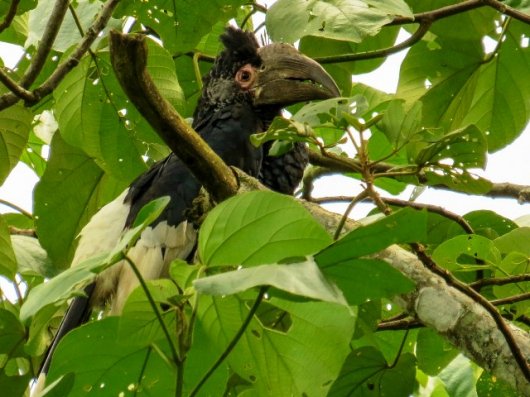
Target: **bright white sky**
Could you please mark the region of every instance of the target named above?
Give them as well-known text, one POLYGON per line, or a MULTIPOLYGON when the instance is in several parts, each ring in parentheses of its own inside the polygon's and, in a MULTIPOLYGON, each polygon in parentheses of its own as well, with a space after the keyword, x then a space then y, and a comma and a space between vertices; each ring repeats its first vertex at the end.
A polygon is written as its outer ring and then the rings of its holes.
MULTIPOLYGON (((520 205, 513 199, 494 199, 464 195, 435 189, 427 189, 420 197, 418 201, 442 206, 451 211, 462 214, 479 209, 488 209, 512 219, 525 215, 530 214, 530 204, 520 205)), ((508 182, 526 185, 530 185, 530 163, 528 159, 528 148, 530 148, 530 130, 528 127, 519 139, 508 147, 494 154, 489 157, 486 172, 480 174, 494 182, 508 182)), ((0 198, 15 204, 31 212, 33 189, 38 179, 34 173, 24 164, 19 164, 0 188, 0 198)), ((355 76, 354 80, 390 93, 395 92, 397 84, 400 64, 405 55, 405 51, 388 58, 386 62, 374 72, 359 76, 355 76)), ((345 195, 354 195, 360 191, 359 182, 338 176, 326 179, 316 184, 315 195, 322 196, 345 195)), ((15 48, 0 45, 0 55, 8 66, 16 56, 15 48)), ((359 218, 364 216, 371 206, 362 204, 357 206, 352 213, 354 218, 359 218)), ((325 207, 339 212, 343 211, 344 205, 334 204, 325 207)), ((400 196, 405 199, 410 195, 412 188, 400 196)), ((0 212, 6 212, 7 208, 0 205, 0 212)))

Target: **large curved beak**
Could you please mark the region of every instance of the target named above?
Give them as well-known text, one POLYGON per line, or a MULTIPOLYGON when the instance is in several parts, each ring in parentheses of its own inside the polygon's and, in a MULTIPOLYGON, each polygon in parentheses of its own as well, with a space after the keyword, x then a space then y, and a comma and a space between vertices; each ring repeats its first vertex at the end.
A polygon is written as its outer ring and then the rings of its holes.
POLYGON ((258 106, 275 105, 286 106, 295 103, 318 99, 326 99, 340 96, 339 89, 333 79, 317 62, 302 54, 290 45, 275 43, 260 48, 259 52, 262 62, 254 87, 254 104, 258 106))

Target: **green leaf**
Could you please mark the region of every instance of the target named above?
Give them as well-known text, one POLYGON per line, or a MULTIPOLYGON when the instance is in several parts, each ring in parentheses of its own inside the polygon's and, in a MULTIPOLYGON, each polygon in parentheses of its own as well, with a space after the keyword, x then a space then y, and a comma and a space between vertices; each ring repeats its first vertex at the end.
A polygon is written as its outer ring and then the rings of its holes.
POLYGON ((432 254, 432 258, 438 265, 443 267, 462 276, 462 272, 476 271, 493 267, 498 265, 501 260, 501 254, 492 241, 482 236, 468 234, 470 235, 460 235, 444 242, 437 247, 432 254), (483 261, 485 264, 477 264, 478 260, 483 261))
MULTIPOLYGON (((361 43, 355 43, 348 41, 341 41, 322 37, 306 36, 301 39, 298 47, 300 51, 312 58, 318 58, 333 57, 338 55, 355 54, 391 47, 395 42, 400 28, 387 26, 374 36, 366 37, 361 43)), ((368 59, 358 62, 323 63, 324 68, 330 73, 342 91, 344 96, 352 95, 354 94, 349 92, 352 85, 352 74, 356 74, 367 73, 374 70, 384 62, 385 58, 380 58, 368 59)))
POLYGON ((390 367, 383 356, 379 351, 372 347, 368 346, 352 351, 346 360, 340 374, 339 378, 334 382, 328 397, 341 397, 346 395, 354 397, 359 396, 380 396, 399 397, 412 395, 414 389, 415 379, 415 359, 413 355, 409 353, 402 354, 397 362, 395 366, 390 367))
MULTIPOLYGON (((110 78, 96 74, 98 70, 91 57, 85 57, 62 81, 54 92, 54 97, 56 101, 55 112, 61 135, 67 143, 83 150, 86 154, 95 159, 97 164, 107 173, 128 182, 146 169, 140 153, 141 147, 137 146, 131 137, 130 127, 123 116, 122 105, 123 99, 120 90, 109 96, 107 82, 110 78)), ((103 61, 99 67, 103 67, 103 61)))
POLYGON ((0 216, 0 274, 6 277, 11 280, 14 280, 16 269, 17 271, 17 263, 15 255, 13 249, 9 231, 7 224, 2 216, 0 216))
POLYGON ((459 351, 456 349, 448 342, 431 329, 420 329, 417 338, 416 354, 418 362, 418 368, 420 369, 428 375, 435 376, 453 360, 458 355, 459 351))
POLYGON ((491 190, 493 186, 491 182, 488 180, 464 170, 445 165, 441 167, 439 166, 429 167, 433 170, 423 170, 421 175, 423 184, 432 186, 443 185, 453 190, 470 194, 479 195, 483 195, 491 190))
POLYGON ((530 227, 522 227, 513 230, 501 236, 494 240, 495 246, 502 254, 506 254, 514 251, 530 256, 530 247, 528 243, 530 236, 530 227))
POLYGON ((349 304, 354 305, 358 305, 366 301, 378 299, 384 297, 390 298, 396 295, 406 293, 412 290, 416 286, 413 282, 387 263, 379 260, 361 259, 353 259, 326 265, 322 270, 323 274, 331 281, 335 283, 343 292, 349 304))
POLYGON ((12 312, 4 309, 0 309, 0 354, 6 354, 10 357, 17 357, 25 354, 23 349, 26 338, 25 330, 23 326, 12 312))
POLYGON ((312 0, 308 1, 300 0, 278 0, 269 9, 266 16, 267 30, 274 41, 293 42, 307 35, 326 37, 330 39, 360 42, 366 37, 376 35, 381 28, 392 20, 392 15, 400 15, 412 17, 412 13, 406 4, 398 0, 390 2, 384 2, 353 0, 312 0))
MULTIPOLYGON (((295 395, 326 396, 332 381, 338 376, 341 365, 349 351, 348 345, 352 335, 355 322, 350 310, 345 307, 325 302, 296 302, 273 298, 266 302, 280 310, 291 319, 290 327, 283 331, 269 328, 255 318, 251 320, 241 339, 228 357, 228 361, 233 371, 253 386, 252 396, 282 396, 295 395)), ((202 296, 198 306, 199 312, 198 318, 214 344, 220 349, 224 349, 240 327, 249 310, 247 304, 234 296, 219 298, 202 296)))
POLYGON ((40 284, 32 289, 29 293, 20 310, 20 317, 21 321, 26 322, 40 311, 51 305, 56 306, 60 306, 68 299, 75 296, 79 296, 79 286, 86 284, 94 278, 96 274, 104 268, 108 255, 104 254, 85 261, 74 267, 68 269, 44 283, 40 284))
POLYGON ((147 40, 148 50, 148 57, 147 70, 163 97, 170 102, 177 111, 180 112, 185 108, 185 100, 183 91, 179 84, 175 70, 175 66, 171 54, 165 49, 152 40, 147 40))
MULTIPOLYGON (((121 392, 134 393, 140 390, 148 396, 169 396, 175 394, 175 371, 167 363, 153 348, 135 340, 131 341, 120 337, 118 317, 108 317, 104 319, 87 324, 72 331, 65 336, 55 351, 47 379, 48 385, 65 374, 73 373, 75 378, 72 390, 68 395, 73 397, 85 395, 91 391, 98 394, 118 396, 121 392), (79 343, 84 340, 94 341, 94 343, 79 343)), ((164 351, 168 348, 161 341, 158 346, 164 351)))
POLYGON ((193 0, 181 0, 176 2, 172 0, 163 0, 153 3, 140 0, 131 0, 126 2, 122 2, 116 9, 114 16, 118 17, 129 16, 134 16, 138 23, 152 28, 164 43, 165 47, 172 53, 184 53, 195 49, 202 37, 210 32, 215 24, 219 22, 224 24, 236 16, 240 6, 246 4, 246 0, 213 0, 205 2, 197 2, 193 0))
MULTIPOLYGON (((513 276, 530 273, 530 261, 528 256, 519 252, 511 252, 504 258, 495 271, 495 277, 502 277, 513 276)), ((499 298, 509 297, 528 292, 530 289, 530 282, 519 282, 517 283, 512 283, 505 285, 494 286, 493 291, 496 297, 499 298)))
POLYGON ((510 397, 516 397, 520 396, 508 383, 501 379, 485 371, 484 371, 479 378, 476 385, 477 397, 491 397, 495 396, 510 397))
MULTIPOLYGON (((429 29, 437 36, 446 39, 461 40, 463 39, 480 41, 486 36, 492 34, 493 27, 499 15, 495 10, 488 7, 482 7, 453 15, 449 18, 438 19, 429 29), (456 25, 460 29, 455 29, 456 25)), ((406 0, 410 7, 417 13, 426 12, 441 8, 445 6, 450 6, 455 4, 454 0, 406 0)))
MULTIPOLYGON (((26 47, 37 46, 42 39, 43 35, 48 23, 48 18, 44 17, 52 15, 55 3, 51 1, 37 1, 37 7, 30 12, 28 25, 30 28, 27 42, 25 43, 26 47)), ((56 38, 53 42, 53 49, 60 52, 64 52, 73 46, 78 44, 82 36, 71 12, 66 12, 64 19, 61 22, 59 31, 56 38)), ((96 16, 100 10, 100 3, 89 0, 76 0, 75 13, 81 26, 86 29, 92 25, 96 16)))
POLYGON ((34 207, 37 231, 41 245, 47 251, 50 258, 58 268, 64 268, 69 264, 75 248, 74 242, 82 227, 87 223, 91 216, 105 204, 118 195, 126 187, 126 182, 114 179, 103 173, 101 169, 87 156, 81 151, 65 143, 59 134, 55 134, 51 146, 51 152, 46 171, 35 189, 34 198, 34 207))
POLYGON ((236 196, 220 204, 209 213, 200 230, 198 247, 201 260, 206 266, 240 265, 250 266, 260 264, 275 263, 286 258, 303 256, 312 254, 330 243, 331 239, 327 233, 297 201, 290 197, 271 192, 257 191, 236 196))
POLYGON ((309 298, 348 306, 341 291, 324 277, 317 265, 311 258, 303 262, 284 265, 262 265, 219 274, 195 280, 193 284, 199 293, 211 295, 228 295, 238 293, 256 286, 269 285, 295 295, 305 296, 309 298))
POLYGON ((378 126, 385 135, 394 148, 398 148, 403 145, 410 142, 411 139, 420 132, 421 118, 421 112, 422 106, 421 102, 415 102, 408 111, 405 111, 403 101, 401 100, 391 100, 384 112, 384 116, 378 126))
MULTIPOLYGON (((150 303, 147 299, 144 291, 142 287, 138 285, 128 297, 120 317, 119 331, 119 336, 124 339, 139 345, 143 343, 146 347, 150 344, 165 337, 158 320, 150 303)), ((167 305, 173 297, 178 296, 179 292, 176 286, 171 280, 164 279, 162 280, 151 280, 147 281, 148 290, 160 311, 161 304, 167 305)), ((171 310, 162 314, 168 328, 173 330, 177 326, 175 315, 171 310)))
POLYGON ((75 377, 74 373, 68 373, 63 376, 58 377, 57 379, 47 385, 42 391, 42 393, 37 394, 36 397, 60 397, 70 395, 69 393, 72 389, 75 377))
POLYGON ((487 144, 485 135, 479 129, 474 126, 467 126, 467 127, 457 130, 445 135, 439 140, 427 146, 418 153, 415 160, 418 165, 432 164, 444 164, 449 161, 452 167, 461 169, 474 168, 484 168, 486 164, 486 160, 487 144))
POLYGON ((99 273, 108 267, 123 259, 125 250, 134 245, 144 229, 158 217, 169 201, 169 197, 164 196, 150 202, 141 209, 134 227, 125 231, 116 245, 110 253, 103 253, 83 261, 75 266, 69 268, 47 282, 39 285, 32 289, 22 307, 20 317, 24 321, 35 315, 36 313, 50 305, 58 306, 64 303, 67 299, 80 294, 79 287, 87 284, 99 273))
POLYGON ((55 275, 56 271, 45 250, 41 246, 36 238, 22 235, 13 235, 11 238, 16 259, 18 266, 18 272, 25 276, 32 276, 51 277, 55 275))
POLYGON ((464 219, 470 224, 473 229, 475 234, 481 235, 491 239, 495 239, 517 228, 517 224, 511 220, 500 215, 492 211, 486 210, 476 210, 478 211, 473 211, 464 215, 464 219))
POLYGON ((424 241, 426 237, 427 216, 426 212, 416 210, 409 208, 405 208, 368 225, 358 227, 315 256, 318 265, 324 268, 351 259, 377 252, 393 244, 412 242, 424 241))
MULTIPOLYGON (((423 104, 424 123, 431 127, 438 126, 450 131, 472 124, 476 125, 487 137, 489 152, 494 151, 506 146, 519 136, 525 127, 530 114, 530 82, 512 78, 523 75, 530 66, 530 48, 521 45, 521 38, 527 33, 527 26, 521 22, 513 20, 509 22, 505 37, 499 39, 500 43, 495 54, 484 54, 480 39, 464 40, 440 38, 433 46, 421 41, 412 47, 401 67, 398 95, 410 102, 421 100, 423 104)), ((451 28, 455 34, 462 34, 451 28)))
POLYGON ((467 397, 472 397, 476 396, 475 385, 475 380, 472 363, 460 353, 439 375, 442 380, 450 396, 467 397))
POLYGON ((31 126, 32 114, 26 107, 19 103, 0 111, 0 183, 3 183, 10 172, 18 162, 28 139, 31 126))

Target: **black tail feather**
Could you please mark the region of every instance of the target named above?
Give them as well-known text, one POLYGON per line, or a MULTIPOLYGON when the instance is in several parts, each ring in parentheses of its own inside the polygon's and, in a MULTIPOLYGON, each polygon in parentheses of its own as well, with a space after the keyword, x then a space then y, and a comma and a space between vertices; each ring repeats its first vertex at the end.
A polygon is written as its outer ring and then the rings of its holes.
POLYGON ((91 311, 90 302, 90 298, 96 283, 92 283, 84 289, 85 296, 76 297, 69 306, 65 315, 53 340, 46 353, 45 358, 42 363, 39 372, 39 376, 46 375, 50 367, 52 357, 58 344, 66 334, 70 331, 87 322, 90 316, 91 311))

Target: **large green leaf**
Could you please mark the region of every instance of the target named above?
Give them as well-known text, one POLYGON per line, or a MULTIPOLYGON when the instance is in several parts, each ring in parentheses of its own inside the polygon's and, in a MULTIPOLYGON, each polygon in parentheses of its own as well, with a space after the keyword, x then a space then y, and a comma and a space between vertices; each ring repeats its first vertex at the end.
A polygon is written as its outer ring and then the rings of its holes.
POLYGON ((21 309, 20 317, 24 321, 35 315, 40 311, 51 306, 60 306, 68 299, 81 293, 79 289, 93 279, 99 273, 108 267, 124 258, 124 252, 135 244, 144 229, 158 217, 169 201, 167 195, 147 203, 140 211, 133 227, 125 231, 116 245, 110 252, 101 252, 90 258, 65 270, 45 283, 40 284, 31 290, 21 309))
POLYGON ((453 347, 450 343, 437 334, 434 330, 427 328, 419 330, 417 339, 416 354, 418 362, 418 366, 422 371, 431 376, 435 376, 453 360, 458 354, 458 350, 453 347))
POLYGON ((424 241, 426 237, 427 216, 426 212, 414 210, 410 208, 405 208, 368 225, 358 227, 315 256, 318 265, 322 267, 330 266, 348 260, 377 252, 393 244, 424 241))
MULTIPOLYGON (((55 351, 47 379, 48 385, 62 375, 70 373, 75 373, 75 382, 68 397, 85 396, 89 393, 104 395, 133 395, 141 390, 142 395, 153 396, 170 396, 175 394, 176 374, 174 370, 159 354, 153 347, 135 339, 131 341, 120 337, 118 317, 109 317, 99 321, 93 322, 74 330, 65 336, 55 351), (80 341, 94 341, 91 343, 80 343, 80 341)), ((157 343, 159 350, 168 351, 163 340, 157 343)))
MULTIPOLYGON (((307 36, 303 37, 300 41, 299 48, 303 53, 313 58, 327 57, 340 55, 355 54, 391 47, 395 42, 400 27, 387 27, 374 36, 367 37, 360 43, 330 39, 325 37, 307 36)), ((325 63, 322 64, 331 75, 341 89, 344 96, 348 96, 352 83, 352 74, 356 74, 367 73, 377 68, 384 62, 385 58, 382 57, 355 62, 325 63)))
POLYGON ((524 129, 530 114, 530 82, 514 77, 523 75, 530 66, 530 48, 522 44, 521 39, 527 32, 527 25, 514 20, 509 23, 505 36, 493 54, 484 54, 481 40, 451 40, 440 38, 434 45, 422 42, 415 45, 409 52, 401 67, 398 95, 410 102, 420 99, 423 103, 423 121, 429 127, 439 126, 448 131, 472 124, 476 125, 487 137, 489 151, 495 151, 511 143, 524 129))
POLYGON ((443 136, 441 139, 428 145, 417 154, 416 162, 421 165, 428 164, 443 164, 449 162, 453 167, 462 169, 473 168, 484 168, 486 164, 486 155, 487 147, 486 136, 475 126, 471 125, 452 132, 443 136))
POLYGON ((17 263, 10 236, 9 230, 6 222, 2 216, 0 216, 0 274, 6 277, 11 280, 14 280, 15 273, 17 269, 17 263))
POLYGON ((414 288, 415 284, 401 273, 384 261, 365 259, 352 259, 327 265, 321 271, 328 279, 332 281, 341 289, 349 304, 356 305, 372 300, 383 298, 391 298, 396 295, 405 293, 410 291, 414 288))
MULTIPOLYGON (((440 37, 459 40, 466 39, 482 40, 485 35, 494 34, 495 22, 500 16, 496 11, 488 7, 482 7, 453 15, 449 18, 438 19, 428 30, 440 37), (458 29, 454 28, 458 25, 458 29)), ((447 6, 451 6, 455 4, 455 0, 406 0, 415 13, 427 12, 447 6)), ((416 30, 416 27, 411 28, 416 30)))
POLYGON ((459 235, 440 244, 434 251, 432 255, 433 260, 439 265, 453 272, 465 272, 481 270, 486 267, 493 267, 498 265, 502 259, 499 251, 491 240, 478 235, 459 235), (484 264, 476 263, 483 260, 484 264))
MULTIPOLYGON (((46 0, 37 2, 37 7, 29 13, 29 23, 30 29, 26 46, 36 45, 41 41, 44 31, 49 23, 49 17, 52 13, 55 6, 55 1, 46 0)), ((64 19, 61 24, 57 37, 53 42, 53 49, 63 53, 73 45, 77 45, 82 37, 72 13, 67 11, 64 19)), ((89 28, 93 22, 101 7, 99 2, 88 0, 76 0, 75 11, 76 17, 81 25, 85 30, 89 28)))
POLYGON ((474 369, 474 365, 464 356, 460 354, 445 368, 441 372, 439 376, 442 380, 450 396, 467 397, 472 397, 476 396, 474 369))
POLYGON ((201 228, 199 235, 199 252, 202 262, 208 266, 237 265, 251 265, 275 263, 285 258, 309 255, 315 253, 331 242, 331 238, 303 207, 292 198, 272 192, 257 191, 236 196, 220 204, 209 213, 201 228))
POLYGON ((55 134, 51 146, 51 152, 46 171, 36 187, 34 195, 34 209, 36 217, 36 225, 40 243, 46 250, 53 261, 59 268, 63 268, 69 263, 75 247, 74 242, 80 230, 88 221, 93 214, 118 194, 127 185, 122 181, 114 179, 105 174, 93 161, 80 150, 65 143, 59 134, 55 134))
POLYGON ((78 265, 68 269, 44 283, 38 285, 31 290, 27 298, 21 308, 20 317, 23 322, 27 321, 32 317, 36 315, 42 310, 46 309, 50 306, 59 306, 72 297, 80 295, 79 289, 83 285, 94 279, 95 275, 102 270, 108 257, 107 255, 102 255, 86 261, 78 265))
POLYGON ((522 253, 526 255, 530 256, 530 247, 528 242, 530 238, 530 227, 520 227, 509 232, 495 239, 495 245, 501 253, 506 254, 515 251, 522 253))
POLYGON ((114 15, 119 16, 134 16, 137 22, 152 29, 161 39, 164 43, 165 47, 173 53, 183 53, 194 49, 199 43, 202 37, 210 32, 213 26, 218 22, 226 23, 232 18, 236 17, 240 6, 248 2, 244 0, 230 0, 226 1, 216 0, 205 1, 183 0, 178 1, 170 0, 162 0, 155 3, 141 0, 131 0, 133 1, 122 2, 117 8, 114 15))
POLYGON ((125 118, 119 116, 120 97, 117 93, 110 96, 105 85, 105 79, 93 78, 95 67, 91 57, 85 57, 76 68, 69 73, 54 92, 56 103, 56 116, 62 136, 67 143, 81 149, 91 157, 95 159, 98 165, 109 174, 126 181, 130 181, 145 169, 140 151, 131 138, 125 118))
POLYGON ((274 41, 294 42, 302 37, 310 35, 355 42, 361 42, 365 37, 377 34, 381 27, 392 21, 392 15, 400 15, 412 17, 412 13, 404 1, 394 0, 388 2, 353 0, 293 0, 277 0, 269 10, 266 17, 267 29, 274 41))
POLYGON ((350 397, 379 396, 400 397, 412 395, 413 393, 415 380, 415 359, 413 355, 409 353, 402 354, 393 366, 389 366, 383 355, 379 351, 372 347, 362 347, 362 348, 352 351, 346 360, 342 369, 339 377, 334 383, 328 396, 333 397, 352 396, 350 397))
POLYGON ((55 273, 53 266, 44 249, 40 245, 38 239, 32 237, 20 235, 13 235, 11 238, 17 262, 17 271, 25 276, 31 276, 52 277, 55 273))
POLYGON ((194 280, 194 286, 199 293, 219 296, 233 294, 258 286, 267 285, 286 291, 292 294, 303 296, 318 300, 347 305, 342 292, 338 289, 325 278, 314 261, 310 259, 301 263, 281 265, 261 265, 250 268, 246 268, 194 280))
POLYGON ((0 111, 0 183, 3 183, 9 173, 18 162, 20 157, 27 142, 29 135, 31 126, 32 116, 31 112, 20 103, 0 111))
MULTIPOLYGON (((354 329, 354 318, 348 308, 325 302, 294 302, 273 298, 266 302, 287 313, 293 323, 285 332, 265 327, 263 323, 253 318, 237 345, 228 357, 228 361, 232 369, 241 377, 253 385, 252 396, 303 396, 325 396, 333 380, 337 377, 343 362, 349 351, 348 345, 354 329)), ((199 319, 208 334, 218 348, 224 349, 237 332, 248 313, 248 306, 234 295, 222 298, 203 297, 199 305, 199 319)))
POLYGON ((26 338, 25 329, 16 316, 11 312, 4 309, 0 309, 0 354, 6 354, 10 357, 17 357, 25 354, 23 348, 26 338))

